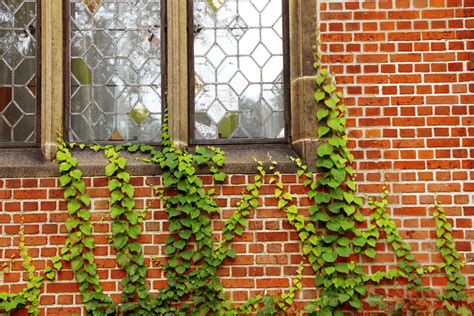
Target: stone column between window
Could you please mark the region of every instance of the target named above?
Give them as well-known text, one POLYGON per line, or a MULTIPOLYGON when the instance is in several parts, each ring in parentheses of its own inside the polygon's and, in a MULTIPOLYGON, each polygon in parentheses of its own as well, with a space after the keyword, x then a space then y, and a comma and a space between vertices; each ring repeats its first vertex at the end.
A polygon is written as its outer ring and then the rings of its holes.
POLYGON ((188 58, 192 58, 188 52, 187 23, 188 18, 187 5, 187 0, 172 0, 167 2, 167 78, 165 83, 166 91, 166 99, 168 111, 169 125, 170 136, 180 148, 184 148, 189 144, 188 121, 188 82, 189 78, 188 69, 188 58))
POLYGON ((313 48, 316 42, 318 27, 318 0, 289 0, 290 67, 291 133, 292 145, 297 154, 308 164, 312 166, 315 159, 315 149, 318 143, 317 132, 317 121, 315 115, 315 103, 313 98, 314 92, 314 71, 312 66, 314 62, 314 52, 313 48))
POLYGON ((57 135, 57 131, 63 131, 64 83, 64 72, 63 33, 63 0, 48 0, 46 1, 41 1, 41 59, 41 101, 40 105, 41 111, 41 148, 44 158, 49 161, 54 159, 57 145, 56 139, 57 135))

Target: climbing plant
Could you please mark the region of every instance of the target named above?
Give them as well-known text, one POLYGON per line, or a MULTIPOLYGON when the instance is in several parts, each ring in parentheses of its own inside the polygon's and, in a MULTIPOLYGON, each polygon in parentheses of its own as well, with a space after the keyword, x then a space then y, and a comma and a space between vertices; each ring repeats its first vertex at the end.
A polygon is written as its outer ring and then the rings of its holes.
MULTIPOLYGON (((256 295, 239 306, 228 300, 217 273, 225 259, 233 259, 238 255, 232 247, 233 240, 244 233, 250 214, 258 209, 262 185, 273 185, 278 208, 283 212, 298 234, 303 254, 316 276, 318 294, 306 308, 308 313, 314 315, 342 315, 344 310, 361 308, 370 286, 385 280, 407 280, 407 288, 422 292, 422 276, 436 271, 444 273, 448 279, 448 285, 440 297, 449 311, 463 314, 468 309, 461 303, 467 298, 464 289, 466 281, 462 275, 460 257, 454 246, 451 226, 442 208, 437 206, 435 211, 437 244, 444 261, 438 268, 420 266, 416 261, 409 244, 402 239, 395 223, 388 214, 387 189, 383 191, 380 200, 369 199, 370 218, 363 216, 361 210, 364 204, 361 198, 357 196, 353 165, 354 159, 348 147, 348 137, 346 133, 346 109, 342 102, 343 95, 337 88, 333 77, 321 64, 321 55, 317 53, 314 68, 316 72, 314 102, 313 106, 318 123, 316 134, 320 141, 317 148, 314 168, 310 168, 297 158, 292 159, 298 168, 297 175, 303 179, 308 198, 312 201, 308 216, 304 216, 284 182, 276 164, 271 162, 269 167, 264 167, 264 162, 256 161, 256 174, 243 190, 234 212, 224 223, 217 239, 212 228, 212 217, 220 212, 215 200, 216 190, 206 186, 198 175, 198 168, 208 170, 217 186, 227 180, 223 170, 225 154, 220 149, 212 147, 197 147, 190 151, 179 149, 169 136, 167 115, 162 123, 162 141, 160 149, 147 145, 91 146, 66 143, 59 135, 57 158, 60 173, 59 184, 64 190, 68 217, 65 224, 68 236, 60 257, 56 256, 44 272, 47 279, 54 279, 64 260, 69 261, 88 315, 230 315, 245 314, 270 315, 289 312, 302 285, 303 262, 299 266, 290 288, 277 296, 256 295), (73 157, 73 150, 91 150, 104 153, 108 161, 103 171, 108 180, 111 229, 108 241, 115 251, 117 265, 123 272, 121 302, 115 302, 105 293, 101 286, 94 254, 95 243, 90 209, 91 201, 77 159, 73 157), (155 256, 151 261, 163 270, 167 283, 156 295, 150 294, 146 280, 148 265, 139 239, 148 210, 136 210, 135 191, 123 152, 141 153, 145 162, 158 166, 161 170, 162 185, 152 187, 167 214, 169 235, 163 248, 165 258, 155 256), (397 258, 398 268, 368 274, 360 264, 361 258, 375 259, 382 232, 397 258)), ((45 278, 36 273, 22 236, 20 247, 29 283, 20 294, 0 293, 0 307, 7 312, 26 305, 31 314, 38 315, 39 294, 45 278)), ((371 293, 367 299, 368 304, 383 307, 383 302, 371 293)))

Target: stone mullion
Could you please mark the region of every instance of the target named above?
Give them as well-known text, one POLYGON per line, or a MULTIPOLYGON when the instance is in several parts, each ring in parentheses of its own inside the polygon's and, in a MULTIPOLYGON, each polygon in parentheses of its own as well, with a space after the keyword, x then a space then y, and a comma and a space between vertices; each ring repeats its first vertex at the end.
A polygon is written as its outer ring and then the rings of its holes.
POLYGON ((64 58, 63 35, 63 0, 43 0, 41 4, 41 102, 41 149, 45 160, 53 160, 57 149, 56 139, 57 131, 63 131, 64 99, 64 58))

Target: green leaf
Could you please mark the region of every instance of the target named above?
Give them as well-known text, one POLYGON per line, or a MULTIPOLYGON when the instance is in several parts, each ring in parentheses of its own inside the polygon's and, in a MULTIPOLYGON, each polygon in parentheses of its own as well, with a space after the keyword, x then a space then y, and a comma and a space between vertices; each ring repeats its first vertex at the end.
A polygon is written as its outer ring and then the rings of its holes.
POLYGON ((326 85, 323 87, 324 91, 328 93, 328 94, 332 94, 336 89, 337 88, 333 85, 330 84, 326 85))
POLYGON ((122 207, 116 204, 115 204, 111 206, 110 211, 110 212, 112 219, 115 219, 121 215, 125 212, 125 209, 122 207))
POLYGON ((68 175, 62 175, 61 177, 60 175, 59 182, 61 187, 64 187, 71 182, 72 178, 68 175))
POLYGON ((176 240, 173 245, 174 245, 175 248, 179 249, 183 249, 185 247, 186 243, 186 241, 179 239, 181 240, 176 240))
POLYGON ((228 257, 232 258, 236 258, 236 253, 234 249, 228 249, 227 254, 228 257))
POLYGON ((330 128, 326 126, 323 126, 318 128, 318 137, 320 138, 324 136, 330 132, 330 128))
POLYGON ((190 230, 183 230, 179 232, 179 237, 183 239, 187 240, 191 237, 192 233, 190 230))
POLYGON ((338 256, 344 257, 346 258, 350 256, 350 248, 348 247, 337 247, 336 250, 336 254, 337 252, 338 256))
POLYGON ((314 93, 314 98, 316 102, 319 102, 325 98, 325 94, 324 91, 319 90, 314 93))
POLYGON ((317 152, 319 157, 323 157, 327 155, 330 155, 333 151, 334 147, 328 144, 324 143, 318 147, 318 151, 317 152))
POLYGON ((331 109, 335 110, 336 108, 336 107, 338 100, 333 98, 329 98, 324 101, 325 105, 331 109))
POLYGON ((376 251, 372 248, 367 248, 364 252, 366 256, 368 256, 370 258, 375 258, 376 256, 376 251))
POLYGON ((119 236, 115 236, 113 243, 114 247, 119 250, 125 247, 129 239, 128 236, 124 235, 117 235, 119 236))
POLYGON ((130 174, 126 172, 120 172, 117 176, 117 178, 122 179, 125 183, 129 183, 130 181, 130 174))
POLYGON ((109 191, 113 191, 122 186, 122 184, 119 180, 115 179, 111 179, 113 180, 110 180, 108 185, 109 191))
POLYGON ((126 165, 127 162, 125 158, 121 157, 122 158, 117 159, 116 163, 120 169, 124 169, 126 165))
POLYGON ((322 254, 323 261, 324 260, 330 263, 335 262, 337 258, 337 254, 333 251, 329 251, 322 254))
POLYGON ((215 181, 217 181, 221 182, 225 180, 226 176, 227 175, 223 172, 215 173, 213 177, 215 181))
POLYGON ((70 174, 73 179, 80 180, 82 176, 82 171, 78 169, 75 169, 71 171, 70 174))
POLYGON ((83 244, 86 248, 93 249, 95 247, 95 243, 93 238, 90 237, 88 238, 83 239, 83 244))
POLYGON ((126 194, 127 194, 128 197, 132 198, 134 195, 134 187, 130 184, 125 184, 122 188, 122 192, 126 194))
POLYGON ((141 228, 140 225, 135 225, 131 227, 127 230, 129 237, 133 239, 137 239, 139 236, 141 232, 141 228))
POLYGON ((175 253, 176 249, 176 248, 171 245, 169 245, 165 247, 165 251, 164 251, 166 255, 170 255, 174 253, 175 253))
POLYGON ((80 224, 80 221, 77 219, 73 217, 69 217, 66 222, 66 225, 65 223, 68 232, 70 232, 80 224))
POLYGON ((84 210, 77 211, 79 212, 77 213, 78 217, 83 219, 87 221, 90 220, 91 215, 89 211, 84 209, 84 210))
POLYGON ((109 163, 105 168, 105 174, 108 178, 109 177, 113 176, 115 172, 116 172, 118 168, 116 164, 112 163, 109 163))
POLYGON ((68 202, 67 207, 68 212, 71 216, 73 214, 81 208, 81 205, 79 201, 77 200, 72 200, 68 202))

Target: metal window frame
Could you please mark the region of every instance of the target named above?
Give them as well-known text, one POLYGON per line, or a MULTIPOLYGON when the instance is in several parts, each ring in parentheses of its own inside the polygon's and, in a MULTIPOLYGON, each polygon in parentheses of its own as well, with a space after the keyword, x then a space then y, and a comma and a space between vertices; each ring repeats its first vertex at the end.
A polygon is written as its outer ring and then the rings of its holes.
POLYGON ((41 145, 41 103, 42 99, 41 95, 42 77, 41 79, 42 56, 41 35, 42 37, 41 30, 42 21, 41 17, 42 15, 41 6, 41 0, 36 0, 36 75, 36 87, 35 91, 36 105, 36 114, 35 127, 36 139, 34 143, 16 142, 0 143, 0 149, 5 148, 39 148, 41 145))
POLYGON ((194 32, 193 28, 194 22, 194 0, 188 0, 187 15, 188 25, 187 29, 188 45, 188 110, 188 125, 189 145, 216 145, 249 144, 284 144, 286 145, 291 143, 291 132, 290 125, 291 119, 290 106, 290 60, 289 15, 289 0, 282 0, 283 50, 283 91, 284 113, 284 121, 285 137, 280 139, 261 138, 247 139, 231 139, 198 140, 195 136, 195 91, 194 87, 195 83, 194 60, 194 32))
MULTIPOLYGON (((70 27, 71 21, 70 17, 71 11, 71 2, 77 2, 77 0, 68 0, 64 2, 63 27, 64 66, 63 81, 64 79, 64 98, 63 137, 68 140, 70 125, 71 95, 70 79, 71 73, 71 57, 70 52, 71 46, 70 27)), ((161 39, 161 53, 160 57, 161 79, 161 95, 162 123, 167 107, 167 67, 168 57, 167 50, 168 43, 167 32, 168 28, 167 11, 167 0, 160 0, 160 10, 161 28, 160 33, 161 39)), ((94 141, 93 143, 104 145, 111 144, 122 144, 126 143, 135 144, 143 143, 139 141, 94 141)), ((149 142, 146 144, 157 145, 162 144, 159 142, 149 142)), ((156 127, 161 129, 161 126, 156 127)), ((87 143, 85 142, 77 142, 80 143, 87 143)))

